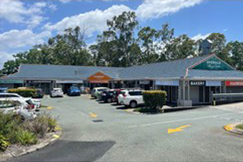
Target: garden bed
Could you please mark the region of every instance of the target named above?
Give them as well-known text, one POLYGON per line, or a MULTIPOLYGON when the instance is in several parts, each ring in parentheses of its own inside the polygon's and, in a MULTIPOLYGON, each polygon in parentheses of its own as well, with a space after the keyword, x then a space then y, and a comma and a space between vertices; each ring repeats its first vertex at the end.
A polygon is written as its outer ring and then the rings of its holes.
POLYGON ((31 120, 22 121, 19 117, 12 114, 5 114, 0 111, 0 161, 13 157, 19 156, 39 149, 45 146, 56 139, 60 137, 61 133, 61 129, 57 125, 56 119, 52 118, 49 114, 43 114, 31 120))

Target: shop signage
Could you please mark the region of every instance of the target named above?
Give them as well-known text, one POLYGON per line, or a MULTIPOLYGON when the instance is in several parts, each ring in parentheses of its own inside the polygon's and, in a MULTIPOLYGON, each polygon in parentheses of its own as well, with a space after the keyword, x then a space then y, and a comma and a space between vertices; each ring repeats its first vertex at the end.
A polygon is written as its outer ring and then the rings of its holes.
POLYGON ((205 86, 205 81, 190 81, 190 86, 205 86))
POLYGON ((234 70, 234 69, 222 61, 216 57, 211 57, 211 58, 201 63, 194 67, 193 68, 193 69, 208 70, 234 70))
POLYGON ((57 80, 56 83, 71 83, 69 84, 78 83, 83 83, 83 81, 81 80, 57 80))
POLYGON ((0 83, 9 84, 23 84, 23 80, 19 80, 7 79, 2 79, 1 81, 0 79, 0 83))
POLYGON ((172 81, 164 81, 156 80, 155 84, 157 85, 166 86, 179 86, 179 81, 178 80, 172 81))
POLYGON ((210 87, 211 86, 221 86, 222 84, 222 82, 220 81, 216 81, 212 80, 214 81, 210 80, 212 81, 206 81, 206 86, 210 87))
POLYGON ((226 81, 225 84, 227 86, 243 86, 243 81, 226 81))
POLYGON ((139 83, 145 85, 150 84, 150 81, 148 80, 141 80, 143 81, 139 81, 139 83))
POLYGON ((28 80, 27 83, 35 84, 48 83, 52 83, 52 81, 50 80, 28 80))
POLYGON ((111 79, 112 78, 108 76, 101 72, 99 72, 95 73, 95 74, 90 76, 89 78, 88 76, 88 81, 91 83, 108 83, 111 79))

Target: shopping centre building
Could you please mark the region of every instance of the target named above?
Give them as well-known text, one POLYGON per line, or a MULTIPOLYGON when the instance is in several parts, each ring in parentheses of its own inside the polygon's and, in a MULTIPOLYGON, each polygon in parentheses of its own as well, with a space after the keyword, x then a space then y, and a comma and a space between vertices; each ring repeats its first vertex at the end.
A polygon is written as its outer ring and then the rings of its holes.
POLYGON ((171 61, 130 67, 125 68, 107 67, 70 66, 62 65, 38 65, 24 64, 19 67, 19 71, 15 74, 0 78, 0 87, 34 87, 42 88, 48 94, 53 87, 61 87, 65 92, 72 84, 91 88, 99 86, 106 86, 112 88, 139 88, 147 90, 152 89, 159 89, 167 91, 167 100, 171 103, 176 103, 179 105, 186 105, 207 104, 212 102, 212 94, 217 93, 243 93, 243 72, 235 70, 234 68, 213 54, 199 57, 171 61))

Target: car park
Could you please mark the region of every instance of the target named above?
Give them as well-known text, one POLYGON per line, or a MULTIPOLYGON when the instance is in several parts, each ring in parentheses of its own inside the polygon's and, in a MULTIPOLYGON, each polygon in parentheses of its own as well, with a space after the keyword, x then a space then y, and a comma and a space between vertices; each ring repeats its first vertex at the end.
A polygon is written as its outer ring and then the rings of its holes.
POLYGON ((13 113, 17 115, 20 115, 21 119, 24 120, 34 119, 37 116, 36 112, 31 109, 24 104, 19 101, 14 101, 2 99, 0 99, 0 111, 1 111, 6 114, 9 113, 13 113))
POLYGON ((123 104, 127 107, 129 107, 134 108, 138 106, 139 105, 143 105, 144 103, 142 93, 142 91, 129 91, 124 95, 123 104))
POLYGON ((72 96, 80 96, 81 92, 81 90, 76 86, 72 86, 68 89, 67 94, 67 95, 72 96))
POLYGON ((103 100, 105 102, 110 103, 114 101, 113 99, 114 91, 115 90, 108 90, 106 91, 102 91, 104 92, 100 95, 102 96, 101 100, 103 100))
POLYGON ((33 104, 34 104, 36 109, 41 107, 41 101, 39 99, 27 98, 23 97, 16 93, 0 93, 0 98, 3 99, 13 100, 17 100, 21 102, 26 102, 27 100, 31 100, 33 104))
POLYGON ((53 88, 53 90, 51 92, 50 97, 63 97, 64 95, 64 94, 61 88, 53 88))

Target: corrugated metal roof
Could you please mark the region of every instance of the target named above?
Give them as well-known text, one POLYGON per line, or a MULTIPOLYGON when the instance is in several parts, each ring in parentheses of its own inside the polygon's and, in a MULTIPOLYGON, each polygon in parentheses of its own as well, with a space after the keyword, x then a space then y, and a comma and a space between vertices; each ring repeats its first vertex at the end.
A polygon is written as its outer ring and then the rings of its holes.
MULTIPOLYGON (((35 65, 27 64, 21 65, 19 72, 12 75, 10 75, 6 78, 13 79, 27 79, 43 80, 47 79, 52 80, 50 79, 63 80, 86 80, 90 76, 94 74, 99 71, 100 71, 114 79, 128 80, 143 79, 154 79, 173 78, 177 78, 184 77, 186 74, 187 68, 209 57, 214 55, 207 55, 205 56, 197 57, 186 59, 177 60, 165 62, 148 64, 146 65, 134 66, 125 68, 107 67, 95 67, 81 66, 47 65, 35 65)), ((200 78, 204 77, 233 78, 237 77, 239 78, 243 78, 243 73, 239 71, 233 71, 235 70, 227 71, 223 71, 209 70, 211 71, 203 70, 195 70, 189 69, 187 77, 191 78, 196 77, 200 78)))
POLYGON ((196 63, 210 56, 208 55, 206 56, 196 57, 187 59, 183 59, 171 61, 150 64, 138 66, 129 67, 124 69, 120 71, 119 77, 122 79, 140 79, 145 78, 143 79, 156 78, 169 78, 167 77, 174 78, 179 78, 186 75, 186 69, 196 63))
POLYGON ((76 80, 85 79, 99 71, 103 72, 113 78, 117 77, 118 71, 124 68, 104 67, 95 67, 81 66, 77 66, 49 65, 40 65, 24 64, 22 65, 21 65, 18 73, 9 76, 9 78, 24 78, 43 79, 78 79, 76 80))

